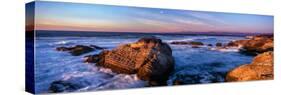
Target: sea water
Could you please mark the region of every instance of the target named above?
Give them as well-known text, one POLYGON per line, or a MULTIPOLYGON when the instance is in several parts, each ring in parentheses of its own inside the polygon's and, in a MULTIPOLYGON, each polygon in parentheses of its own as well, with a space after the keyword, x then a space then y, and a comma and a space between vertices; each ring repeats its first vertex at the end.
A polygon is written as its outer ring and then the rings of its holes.
MULTIPOLYGON (((83 63, 83 57, 87 55, 96 54, 102 51, 99 50, 84 54, 80 56, 73 56, 66 52, 62 52, 56 51, 56 47, 64 46, 85 45, 95 45, 109 49, 109 50, 114 48, 119 45, 134 42, 138 40, 142 36, 129 35, 119 36, 109 36, 75 37, 36 37, 35 54, 35 87, 36 93, 47 93, 51 83, 58 80, 62 80, 75 83, 80 85, 82 88, 74 91, 91 91, 109 89, 136 88, 148 86, 147 81, 143 81, 137 78, 135 74, 130 75, 124 74, 117 74, 108 69, 89 64, 83 63)), ((193 48, 188 45, 177 45, 169 44, 172 49, 174 60, 175 58, 175 69, 170 76, 169 80, 167 82, 168 85, 172 85, 175 80, 183 82, 185 84, 207 83, 211 83, 224 82, 226 73, 230 70, 240 65, 250 63, 253 57, 240 54, 236 48, 224 49, 217 49, 214 45, 219 42, 222 43, 227 43, 234 40, 244 39, 244 37, 230 36, 202 36, 180 35, 152 35, 160 38, 164 42, 169 43, 175 41, 199 41, 204 43, 205 45, 199 48, 193 48), (207 46, 207 44, 212 44, 212 47, 207 46)))

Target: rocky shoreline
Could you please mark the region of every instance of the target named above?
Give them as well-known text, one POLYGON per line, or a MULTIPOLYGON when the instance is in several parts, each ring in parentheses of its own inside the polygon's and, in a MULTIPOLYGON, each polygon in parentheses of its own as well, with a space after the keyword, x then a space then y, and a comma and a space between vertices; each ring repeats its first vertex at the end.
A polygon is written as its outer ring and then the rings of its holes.
MULTIPOLYGON (((88 55, 84 57, 84 62, 90 64, 96 65, 97 66, 111 69, 113 72, 123 74, 136 74, 139 79, 143 80, 148 82, 150 86, 162 86, 167 85, 167 80, 169 79, 169 75, 173 72, 175 63, 174 58, 172 55, 172 48, 168 45, 189 45, 193 48, 199 48, 205 46, 211 48, 219 49, 238 48, 240 53, 252 56, 256 56, 251 64, 242 65, 230 71, 226 74, 219 74, 224 76, 227 82, 237 81, 258 80, 273 79, 274 74, 273 73, 273 36, 263 35, 264 36, 258 35, 260 36, 250 36, 245 38, 247 39, 233 41, 226 43, 206 44, 201 42, 191 41, 175 41, 168 44, 164 42, 160 39, 155 37, 144 37, 133 43, 125 44, 119 46, 111 50, 107 50, 103 47, 101 47, 94 45, 87 46, 83 45, 78 45, 71 47, 57 47, 56 50, 69 52, 72 56, 78 56, 97 50, 102 50, 102 52, 98 54, 92 55, 88 55)), ((49 88, 49 92, 58 92, 69 91, 82 88, 76 85, 65 81, 59 80, 53 82, 49 88)), ((185 83, 179 80, 175 80, 173 85, 180 85, 185 83)))
POLYGON ((233 81, 242 81, 261 80, 270 80, 274 78, 273 65, 274 67, 274 55, 273 50, 274 46, 273 41, 273 36, 271 35, 261 35, 257 36, 251 36, 247 38, 249 39, 244 40, 240 40, 231 42, 227 45, 232 46, 237 46, 241 47, 240 52, 244 54, 251 55, 256 55, 253 59, 252 63, 240 66, 228 72, 228 73, 226 76, 226 81, 232 82, 233 81))
POLYGON ((237 81, 243 81, 260 80, 272 80, 274 76, 273 72, 273 68, 274 64, 273 55, 274 53, 271 51, 270 51, 260 54, 253 59, 252 63, 243 65, 236 68, 232 70, 228 73, 226 77, 226 81, 230 82, 237 81))

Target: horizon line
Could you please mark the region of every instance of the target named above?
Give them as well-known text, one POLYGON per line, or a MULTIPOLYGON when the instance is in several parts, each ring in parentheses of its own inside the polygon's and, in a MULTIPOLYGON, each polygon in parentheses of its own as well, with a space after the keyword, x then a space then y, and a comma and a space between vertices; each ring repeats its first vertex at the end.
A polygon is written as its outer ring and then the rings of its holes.
POLYGON ((90 32, 95 33, 93 32, 98 33, 96 32, 101 33, 136 33, 151 34, 157 33, 158 34, 189 34, 187 33, 194 34, 198 33, 201 34, 206 34, 213 33, 217 34, 215 33, 230 34, 274 34, 274 32, 272 33, 255 32, 255 33, 250 32, 244 33, 246 32, 237 32, 231 31, 233 32, 227 31, 229 32, 217 31, 190 31, 174 32, 144 32, 138 31, 140 32, 123 31, 103 31, 87 30, 46 30, 40 29, 36 30, 38 29, 34 29, 31 31, 54 31, 52 32, 56 31, 61 32, 59 31, 64 32, 79 32, 92 33, 90 32))

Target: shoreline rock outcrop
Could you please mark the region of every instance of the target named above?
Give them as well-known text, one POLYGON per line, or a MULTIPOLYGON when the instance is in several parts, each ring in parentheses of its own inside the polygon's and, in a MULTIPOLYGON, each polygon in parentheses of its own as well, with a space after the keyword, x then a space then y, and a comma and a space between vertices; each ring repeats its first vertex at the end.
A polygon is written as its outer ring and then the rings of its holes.
POLYGON ((106 49, 105 48, 94 45, 87 46, 83 45, 75 45, 77 46, 69 47, 57 47, 56 50, 59 51, 68 51, 71 55, 76 56, 77 56, 87 53, 91 52, 98 49, 98 50, 102 49, 106 49))
POLYGON ((200 46, 204 45, 204 43, 195 41, 173 41, 175 42, 171 42, 170 44, 179 45, 193 45, 200 46))
POLYGON ((105 50, 103 51, 99 54, 85 57, 85 62, 90 63, 96 63, 97 66, 101 66, 106 68, 110 68, 113 72, 119 73, 130 74, 137 74, 138 78, 149 81, 150 85, 153 86, 166 85, 166 81, 168 80, 169 74, 173 71, 174 67, 174 59, 172 55, 172 51, 170 47, 167 43, 164 43, 159 39, 155 37, 144 37, 146 38, 141 38, 141 39, 134 43, 127 44, 118 46, 118 47, 112 50, 105 50))
POLYGON ((227 44, 227 47, 239 47, 240 49, 239 51, 242 53, 249 55, 257 55, 261 53, 269 51, 273 51, 274 44, 273 41, 273 36, 271 35, 259 35, 257 36, 251 36, 246 38, 248 39, 242 40, 232 41, 227 44))
POLYGON ((230 82, 235 81, 242 81, 259 80, 270 80, 274 78, 274 74, 273 70, 274 60, 273 55, 274 55, 272 51, 268 51, 270 52, 267 52, 260 54, 254 58, 251 64, 246 64, 238 67, 230 71, 226 76, 226 81, 230 82))
POLYGON ((192 48, 201 48, 199 47, 204 45, 204 43, 195 41, 174 41, 169 44, 178 45, 191 45, 192 48))

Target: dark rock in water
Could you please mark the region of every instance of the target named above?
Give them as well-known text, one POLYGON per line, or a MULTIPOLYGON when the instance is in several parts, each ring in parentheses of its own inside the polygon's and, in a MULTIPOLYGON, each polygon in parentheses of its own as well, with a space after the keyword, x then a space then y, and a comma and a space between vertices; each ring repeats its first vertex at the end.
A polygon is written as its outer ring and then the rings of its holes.
POLYGON ((170 44, 181 45, 186 45, 190 43, 186 41, 173 41, 175 42, 171 42, 170 44))
POLYGON ((89 55, 84 57, 84 62, 89 63, 95 63, 99 62, 100 58, 98 54, 94 55, 89 55))
POLYGON ((154 44, 158 43, 162 43, 162 40, 160 39, 158 39, 154 37, 145 37, 140 39, 136 42, 148 43, 152 43, 154 44))
POLYGON ((254 58, 251 64, 248 64, 240 66, 234 69, 229 72, 228 73, 226 77, 226 81, 242 81, 259 80, 269 80, 273 79, 274 76, 273 71, 273 67, 274 61, 273 56, 273 52, 269 51, 270 52, 267 52, 260 54, 254 58))
POLYGON ((189 43, 192 45, 205 45, 201 42, 198 42, 192 41, 189 43))
POLYGON ((100 49, 98 50, 102 49, 106 49, 106 48, 95 45, 91 45, 89 46, 95 49, 100 49))
POLYGON ((233 41, 230 42, 225 46, 230 47, 238 47, 238 44, 233 41))
POLYGON ((114 72, 118 73, 133 74, 137 74, 138 78, 142 79, 143 80, 148 80, 151 85, 165 85, 169 75, 172 71, 174 67, 174 59, 172 55, 172 51, 169 45, 165 43, 164 43, 159 39, 155 37, 144 37, 146 38, 141 38, 141 39, 134 43, 122 45, 110 51, 105 51, 98 55, 99 59, 98 61, 92 61, 97 63, 96 64, 96 65, 104 67, 109 68, 114 72))
POLYGON ((64 92, 71 92, 78 89, 82 88, 83 87, 78 84, 75 84, 70 82, 64 81, 55 81, 53 82, 52 82, 49 88, 49 92, 53 93, 64 92))
POLYGON ((197 45, 193 45, 192 48, 201 48, 197 45))
POLYGON ((216 43, 217 48, 218 47, 222 47, 224 45, 221 43, 216 43))
POLYGON ((69 51, 71 49, 67 47, 59 47, 55 49, 58 51, 69 51))
POLYGON ((103 50, 105 51, 103 51, 99 54, 92 55, 88 55, 84 57, 84 62, 89 63, 103 63, 104 62, 104 58, 103 60, 105 54, 109 51, 103 50))
POLYGON ((77 45, 73 47, 59 47, 55 49, 58 51, 68 51, 68 52, 72 54, 70 55, 77 56, 82 55, 82 54, 90 52, 94 50, 94 49, 88 46, 81 45, 77 45))
POLYGON ((208 44, 207 46, 214 46, 212 44, 208 44))
POLYGON ((205 44, 201 42, 191 41, 173 41, 175 42, 171 42, 171 44, 180 45, 193 45, 200 46, 205 44))
POLYGON ((72 49, 70 51, 71 54, 75 56, 79 56, 79 55, 93 51, 94 49, 90 47, 81 45, 78 45, 76 46, 72 49))

